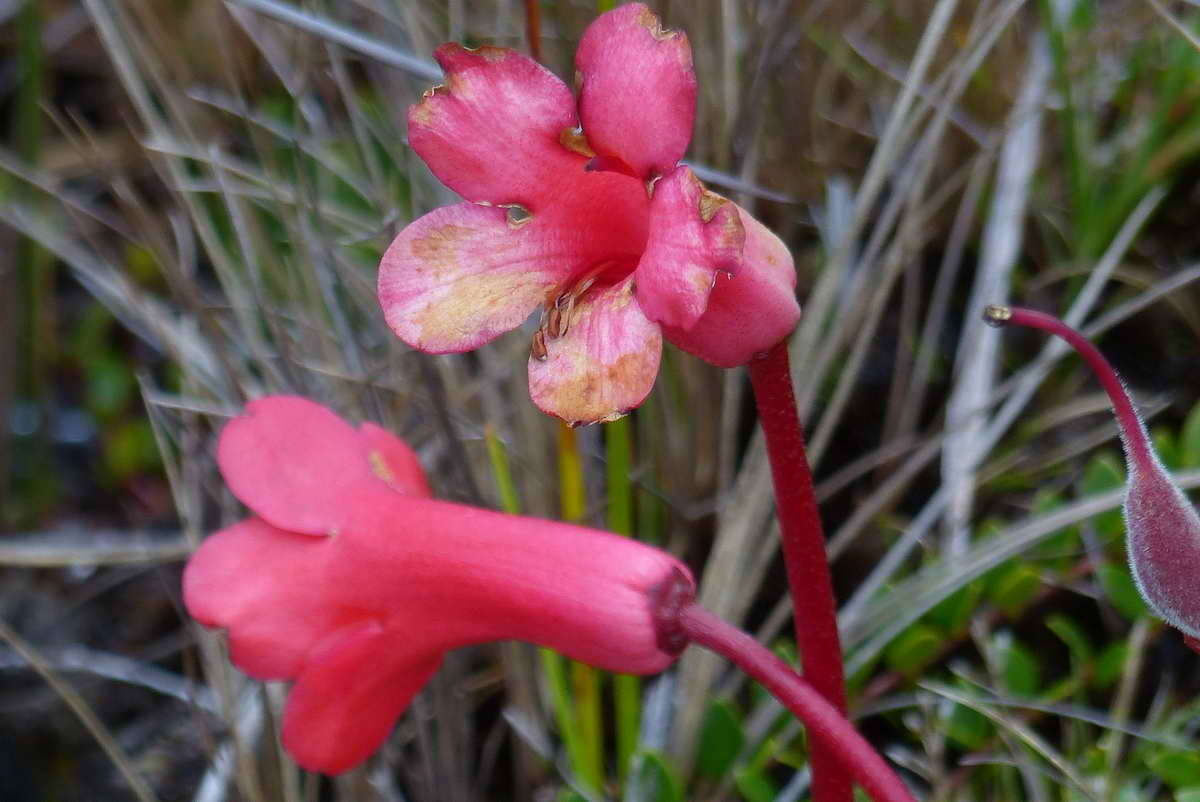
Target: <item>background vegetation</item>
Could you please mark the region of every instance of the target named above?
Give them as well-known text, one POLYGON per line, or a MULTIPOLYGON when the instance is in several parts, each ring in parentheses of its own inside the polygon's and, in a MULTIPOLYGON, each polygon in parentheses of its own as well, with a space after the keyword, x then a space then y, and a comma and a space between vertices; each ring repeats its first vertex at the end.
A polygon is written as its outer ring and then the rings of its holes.
MULTIPOLYGON (((214 470, 214 432, 249 398, 278 390, 306 394, 352 418, 378 420, 417 446, 440 496, 629 530, 685 557, 701 578, 704 605, 792 652, 766 463, 744 377, 670 350, 651 399, 629 419, 630 455, 615 447, 624 435, 589 427, 568 438, 528 402, 524 366, 529 337, 513 335, 469 356, 413 355, 384 326, 372 292, 378 255, 403 224, 451 198, 405 145, 404 110, 439 74, 428 54, 446 39, 527 49, 524 4, 509 0, 229 0, 12 0, 0 4, 0 121, 9 133, 0 160, 0 484, 0 752, 0 800, 248 800, 804 799, 804 738, 770 700, 710 656, 689 653, 671 673, 640 683, 640 715, 616 721, 604 679, 584 748, 597 755, 605 792, 588 789, 586 766, 562 742, 541 666, 529 648, 498 646, 456 653, 371 764, 334 782, 300 774, 281 756, 274 733, 283 689, 249 683, 227 665, 219 639, 190 623, 179 607, 179 564, 196 542, 240 514, 214 470)), ((872 3, 699 0, 656 4, 668 25, 688 31, 702 90, 691 159, 714 187, 752 209, 794 248, 805 315, 791 355, 830 538, 855 715, 861 727, 929 800, 1200 800, 1197 657, 1145 611, 1132 587, 1121 544, 1119 447, 1105 401, 1078 361, 1029 333, 984 330, 981 304, 1007 298, 1061 314, 1096 336, 1141 400, 1166 462, 1188 486, 1200 485, 1199 279, 1200 11, 1163 0, 876 0, 872 3)), ((598 8, 583 0, 541 2, 542 49, 548 66, 568 77, 575 43, 598 8)))

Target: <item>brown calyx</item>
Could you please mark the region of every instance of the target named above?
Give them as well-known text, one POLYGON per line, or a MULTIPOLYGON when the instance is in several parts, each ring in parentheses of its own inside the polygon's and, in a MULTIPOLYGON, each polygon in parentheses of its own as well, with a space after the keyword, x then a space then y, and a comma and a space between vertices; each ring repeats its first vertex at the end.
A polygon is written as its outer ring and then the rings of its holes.
POLYGON ((678 32, 670 29, 664 28, 659 17, 647 8, 644 8, 638 16, 637 21, 639 24, 648 29, 654 39, 661 41, 673 38, 678 36, 678 32))
POLYGON ((577 127, 566 127, 560 132, 559 139, 559 143, 568 150, 589 158, 593 158, 597 155, 590 145, 582 129, 577 127))
POLYGON ((558 292, 549 294, 544 305, 538 330, 534 334, 531 346, 531 356, 538 361, 543 361, 548 358, 547 343, 566 335, 570 327, 577 302, 595 283, 600 276, 612 266, 612 262, 604 262, 578 278, 565 289, 560 286, 558 292))
POLYGON ((671 575, 650 589, 651 610, 655 627, 657 644, 665 653, 678 654, 688 645, 689 640, 681 621, 682 610, 695 601, 695 586, 687 576, 678 568, 672 568, 671 575))

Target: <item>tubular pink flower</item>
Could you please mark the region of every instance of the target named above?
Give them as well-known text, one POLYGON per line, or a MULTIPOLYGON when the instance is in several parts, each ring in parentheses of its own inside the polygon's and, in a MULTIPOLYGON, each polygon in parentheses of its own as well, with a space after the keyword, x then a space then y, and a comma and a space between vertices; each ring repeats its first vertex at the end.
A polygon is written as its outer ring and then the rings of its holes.
POLYGON ((688 167, 677 165, 691 139, 697 88, 687 35, 665 29, 644 5, 632 2, 598 17, 585 33, 576 56, 578 98, 552 73, 516 51, 491 47, 470 50, 448 43, 435 52, 447 79, 409 110, 409 142, 437 177, 467 200, 418 218, 401 232, 382 258, 377 289, 388 325, 410 346, 433 354, 472 350, 519 326, 536 309, 542 309, 528 364, 532 400, 542 409, 574 425, 616 419, 644 401, 657 375, 663 335, 685 350, 721 366, 742 365, 786 337, 799 318, 792 258, 781 242, 737 205, 704 188, 688 167))
POLYGON ((1119 377, 1097 348, 1078 332, 1048 314, 1016 307, 987 306, 984 319, 995 326, 1018 325, 1041 330, 1062 338, 1083 357, 1098 378, 1109 397, 1119 426, 1128 468, 1128 480, 1123 508, 1127 533, 1127 552, 1132 575, 1143 598, 1155 613, 1173 627, 1181 631, 1189 645, 1200 652, 1200 582, 1196 579, 1200 564, 1200 517, 1186 496, 1168 473, 1154 451, 1144 423, 1119 377))
POLYGON ((668 590, 690 601, 694 584, 686 567, 664 552, 623 537, 549 521, 508 515, 432 500, 416 457, 403 442, 369 423, 356 429, 325 408, 298 397, 269 397, 253 402, 222 431, 218 451, 219 466, 232 491, 255 515, 208 538, 188 562, 183 579, 185 606, 202 625, 228 630, 232 661, 254 678, 295 680, 284 712, 283 743, 299 764, 313 771, 340 773, 361 762, 380 745, 401 713, 434 672, 446 650, 480 642, 515 639, 546 645, 571 657, 611 671, 639 674, 658 672, 671 664, 686 642, 663 637, 656 596, 668 590))

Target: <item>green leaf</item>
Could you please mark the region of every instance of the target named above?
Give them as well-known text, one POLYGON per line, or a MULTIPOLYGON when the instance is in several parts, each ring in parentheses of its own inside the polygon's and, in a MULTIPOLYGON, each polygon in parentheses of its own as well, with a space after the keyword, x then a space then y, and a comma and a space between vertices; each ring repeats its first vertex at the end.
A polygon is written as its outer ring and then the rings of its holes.
POLYGON ((159 454, 149 421, 144 419, 124 421, 113 427, 106 437, 104 444, 104 463, 107 480, 111 482, 123 482, 138 474, 156 467, 159 463, 159 454))
POLYGON ((675 772, 663 756, 654 750, 641 750, 634 755, 632 763, 634 767, 627 782, 634 785, 640 792, 637 798, 657 802, 682 802, 682 787, 675 772))
POLYGON ((993 603, 1007 614, 1014 617, 1021 609, 1033 599, 1042 585, 1041 574, 1027 562, 1013 561, 998 570, 993 578, 990 596, 993 603))
POLYGON ((978 606, 984 590, 983 582, 975 581, 959 589, 933 607, 927 615, 928 620, 937 627, 949 633, 956 634, 964 632, 978 606))
POLYGON ((1180 468, 1187 469, 1200 467, 1200 401, 1191 410, 1186 419, 1180 435, 1179 451, 1180 453, 1179 462, 1180 468))
POLYGON ((773 802, 778 794, 776 787, 762 771, 757 769, 742 769, 735 772, 734 777, 734 783, 738 792, 746 802, 773 802))
MULTIPOLYGON (((1111 452, 1106 451, 1097 455, 1090 460, 1084 472, 1080 487, 1081 493, 1085 496, 1098 494, 1122 487, 1125 482, 1123 463, 1111 452)), ((1095 516, 1091 521, 1100 535, 1111 536, 1118 535, 1124 532, 1124 523, 1119 508, 1095 516)))
POLYGON ((1094 661, 1094 652, 1091 643, 1083 629, 1072 620, 1061 614, 1052 614, 1046 618, 1046 626, 1065 643, 1070 651, 1075 670, 1078 670, 1094 661))
POLYGON ((1097 577, 1109 600, 1113 607, 1126 618, 1132 621, 1147 615, 1147 607, 1136 587, 1126 565, 1112 562, 1104 562, 1097 569, 1097 577))
POLYGON ((901 634, 887 647, 885 661, 891 669, 907 676, 912 677, 919 673, 929 661, 936 657, 946 642, 946 635, 928 624, 918 623, 910 627, 901 634))
POLYGON ((786 638, 781 638, 772 645, 772 652, 780 659, 793 668, 799 669, 799 655, 794 641, 786 638))
POLYGON ((998 632, 993 639, 993 644, 1001 670, 1001 679, 1005 688, 1013 694, 1031 696, 1037 692, 1040 681, 1040 664, 1034 653, 1025 647, 1009 632, 998 632))
POLYGON ((982 714, 970 708, 956 704, 945 723, 947 736, 956 746, 968 750, 977 750, 983 747, 994 731, 990 721, 982 714))
POLYGON ((86 406, 97 418, 110 419, 116 416, 127 408, 134 396, 135 390, 135 382, 132 368, 112 353, 98 353, 87 363, 85 391, 86 406))
POLYGON ((1102 652, 1096 663, 1095 674, 1095 682, 1101 688, 1107 688, 1115 683, 1123 673, 1128 656, 1128 641, 1122 640, 1108 645, 1102 652))
POLYGON ((1181 454, 1179 445, 1172 431, 1163 425, 1155 428, 1152 434, 1152 441, 1154 450, 1158 455, 1162 463, 1172 472, 1180 469, 1180 460, 1181 454))
POLYGON ((1195 787, 1181 788, 1176 791, 1175 802, 1200 802, 1200 786, 1193 786, 1195 787))
POLYGON ((739 717, 732 704, 724 700, 715 700, 707 710, 700 735, 697 766, 699 773, 703 776, 714 779, 723 777, 735 760, 745 742, 745 738, 739 717))
MULTIPOLYGON (((1045 538, 1030 551, 1031 555, 1043 559, 1050 559, 1058 561, 1070 561, 1081 549, 1079 541, 1079 528, 1075 526, 1068 526, 1045 538)), ((1036 493, 1031 505, 1031 512, 1038 516, 1047 515, 1065 505, 1066 501, 1060 493, 1042 489, 1036 493)))
POLYGON ((1153 773, 1175 788, 1200 785, 1200 753, 1193 751, 1179 751, 1171 750, 1158 753, 1149 758, 1148 765, 1153 773))

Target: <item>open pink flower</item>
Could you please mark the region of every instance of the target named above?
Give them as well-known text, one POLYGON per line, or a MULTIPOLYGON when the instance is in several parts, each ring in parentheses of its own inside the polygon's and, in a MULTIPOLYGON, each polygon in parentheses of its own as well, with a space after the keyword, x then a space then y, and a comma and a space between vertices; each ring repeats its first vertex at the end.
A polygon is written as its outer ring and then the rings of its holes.
POLYGON ((435 53, 447 79, 409 110, 409 143, 438 178, 468 201, 436 210, 405 227, 382 258, 378 289, 388 325, 409 345, 432 354, 473 350, 521 324, 539 305, 543 311, 528 363, 531 396, 541 409, 574 424, 615 419, 641 403, 654 385, 664 335, 678 346, 722 367, 741 365, 782 340, 798 321, 793 262, 784 244, 737 205, 705 189, 687 166, 677 165, 691 139, 697 88, 687 36, 664 28, 646 6, 634 2, 600 16, 586 31, 576 56, 578 103, 562 80, 522 54, 502 48, 444 45, 435 53))
POLYGON ((445 651, 468 644, 509 639, 531 641, 608 670, 641 674, 664 670, 685 645, 663 625, 664 593, 675 606, 691 599, 693 587, 688 569, 668 554, 626 538, 565 524, 508 515, 432 500, 416 456, 403 442, 371 423, 354 428, 326 408, 297 397, 269 397, 253 402, 221 432, 217 461, 231 490, 255 515, 208 538, 187 564, 183 581, 185 606, 202 625, 227 629, 232 660, 247 673, 261 679, 294 680, 284 715, 283 743, 298 763, 309 770, 338 774, 360 763, 381 744, 408 703, 436 670, 445 651))

